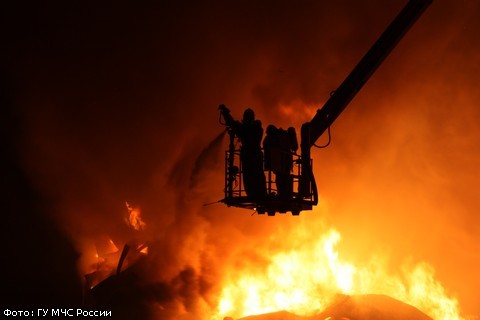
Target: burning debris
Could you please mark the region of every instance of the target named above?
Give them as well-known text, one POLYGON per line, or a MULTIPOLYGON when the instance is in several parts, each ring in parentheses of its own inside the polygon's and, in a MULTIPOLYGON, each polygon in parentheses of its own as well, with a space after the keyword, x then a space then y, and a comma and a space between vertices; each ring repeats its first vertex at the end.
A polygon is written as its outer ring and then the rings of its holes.
POLYGON ((127 224, 132 227, 136 230, 138 231, 142 230, 146 227, 146 223, 142 220, 141 215, 140 209, 130 206, 128 202, 124 202, 128 210, 128 216, 126 219, 127 224))
POLYGON ((415 308, 402 302, 383 295, 355 295, 353 296, 339 295, 332 304, 319 314, 312 316, 299 316, 286 312, 280 312, 269 314, 254 316, 248 316, 238 320, 383 320, 387 319, 392 320, 433 320, 433 319, 415 308))
MULTIPOLYGON (((417 308, 435 319, 460 319, 457 300, 447 294, 441 284, 435 280, 434 272, 430 266, 420 263, 416 265, 406 262, 402 267, 402 274, 390 274, 386 272, 387 263, 372 257, 372 261, 364 265, 356 265, 343 260, 336 248, 341 235, 334 230, 326 231, 321 236, 311 234, 303 227, 294 228, 293 233, 275 235, 290 243, 289 250, 275 253, 267 258, 270 262, 261 269, 255 264, 248 268, 232 271, 223 287, 218 306, 218 316, 214 319, 220 319, 224 316, 242 317, 253 314, 261 314, 281 310, 287 310, 297 315, 310 316, 321 314, 327 318, 329 310, 342 310, 346 312, 359 302, 374 306, 377 301, 379 306, 388 305, 388 299, 363 294, 374 292, 382 293, 417 308), (362 297, 351 300, 339 298, 338 293, 362 297), (333 303, 336 307, 328 307, 333 303)), ((309 225, 316 230, 322 230, 320 226, 309 225)))
MULTIPOLYGON (((107 280, 106 279, 114 275, 119 275, 123 269, 132 265, 143 255, 148 255, 148 245, 144 243, 140 243, 138 239, 131 240, 124 244, 121 253, 111 238, 104 236, 99 236, 96 240, 95 245, 96 251, 95 256, 96 260, 92 268, 92 272, 85 274, 86 286, 88 289, 92 289, 100 283, 107 280)), ((130 227, 139 232, 145 229, 146 223, 142 220, 139 208, 132 207, 127 201, 125 204, 129 215, 125 219, 126 224, 130 227)))

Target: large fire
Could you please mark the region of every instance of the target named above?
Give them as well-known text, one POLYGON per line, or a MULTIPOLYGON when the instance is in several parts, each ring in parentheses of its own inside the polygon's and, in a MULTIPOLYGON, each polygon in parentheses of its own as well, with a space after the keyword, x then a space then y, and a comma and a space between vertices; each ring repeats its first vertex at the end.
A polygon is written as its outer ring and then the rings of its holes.
POLYGON ((225 102, 236 116, 251 106, 265 129, 269 124, 300 129, 317 111, 407 1, 266 1, 223 1, 211 6, 199 1, 158 2, 152 9, 119 4, 86 7, 64 1, 27 10, 13 3, 6 8, 5 23, 11 31, 6 39, 1 101, 2 136, 7 156, 2 158, 5 218, 2 272, 3 305, 21 305, 23 310, 45 306, 53 308, 82 306, 85 276, 97 299, 120 314, 133 309, 135 319, 186 320, 236 318, 284 310, 303 316, 318 315, 341 295, 383 294, 412 305, 434 319, 479 319, 480 276, 480 236, 478 184, 480 177, 480 120, 479 59, 480 1, 435 1, 332 127, 332 147, 313 155, 321 201, 330 201, 333 208, 326 213, 322 208, 293 217, 280 214, 270 219, 218 205, 204 206, 222 198, 225 139, 220 143, 220 157, 210 154, 195 162, 199 154, 220 131, 215 107, 225 102), (117 268, 123 252, 128 253, 121 268, 117 268))
POLYGON ((212 319, 221 319, 226 316, 237 318, 250 315, 267 313, 282 310, 286 310, 298 315, 308 316, 320 313, 332 302, 339 293, 351 295, 356 294, 384 294, 414 306, 434 319, 454 320, 461 319, 457 299, 448 294, 440 282, 435 279, 435 272, 432 266, 423 262, 414 263, 409 259, 395 272, 387 272, 386 257, 371 256, 366 264, 356 264, 342 259, 336 247, 341 239, 340 233, 334 229, 324 229, 321 233, 310 224, 302 224, 286 234, 281 235, 277 234, 273 240, 285 244, 285 248, 274 252, 264 252, 264 258, 269 261, 264 265, 249 265, 242 268, 231 268, 221 292, 217 309, 212 319))

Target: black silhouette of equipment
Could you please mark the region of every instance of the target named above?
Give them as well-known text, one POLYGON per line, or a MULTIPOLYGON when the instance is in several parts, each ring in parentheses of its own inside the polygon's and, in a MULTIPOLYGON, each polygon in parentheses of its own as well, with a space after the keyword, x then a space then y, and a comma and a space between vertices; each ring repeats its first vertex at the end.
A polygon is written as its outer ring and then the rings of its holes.
POLYGON ((236 128, 240 122, 233 120, 228 109, 223 104, 219 108, 229 132, 230 142, 225 157, 225 196, 222 202, 229 206, 256 210, 260 214, 274 215, 278 212, 283 213, 290 212, 294 215, 298 215, 301 211, 310 210, 318 203, 318 193, 313 172, 313 163, 311 157, 311 148, 325 131, 329 131, 330 127, 333 123, 407 32, 432 2, 432 0, 410 0, 405 6, 337 89, 333 91, 329 99, 310 121, 302 125, 301 131, 300 154, 290 150, 283 150, 284 155, 280 158, 286 159, 289 172, 280 174, 264 163, 267 158, 255 151, 254 159, 248 154, 244 146, 237 149, 235 139, 239 137, 236 128), (288 183, 287 192, 278 189, 283 178, 284 183, 288 183), (252 170, 254 162, 258 166, 257 170, 252 170), (247 190, 252 189, 251 185, 255 185, 257 190, 247 190), (251 175, 255 171, 254 180, 251 175), (262 172, 257 171, 260 167, 262 172))

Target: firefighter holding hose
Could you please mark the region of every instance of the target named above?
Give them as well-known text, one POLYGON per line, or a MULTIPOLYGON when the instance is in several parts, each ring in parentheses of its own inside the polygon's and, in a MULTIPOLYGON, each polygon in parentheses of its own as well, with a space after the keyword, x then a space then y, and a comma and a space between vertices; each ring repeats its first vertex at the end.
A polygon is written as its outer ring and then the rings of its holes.
POLYGON ((249 108, 244 111, 243 117, 242 121, 235 120, 230 113, 230 110, 222 103, 219 107, 220 112, 227 126, 241 142, 240 157, 243 174, 243 180, 246 192, 248 196, 254 199, 261 199, 266 197, 266 181, 263 169, 263 155, 261 147, 261 143, 263 135, 263 130, 261 121, 255 119, 255 115, 253 110, 249 108))

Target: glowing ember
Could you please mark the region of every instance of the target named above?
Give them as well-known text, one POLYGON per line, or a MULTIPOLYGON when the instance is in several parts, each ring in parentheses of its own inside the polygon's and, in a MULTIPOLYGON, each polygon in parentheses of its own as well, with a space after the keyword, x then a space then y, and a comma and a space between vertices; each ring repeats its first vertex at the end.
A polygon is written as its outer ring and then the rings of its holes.
POLYGON ((141 244, 137 246, 136 250, 141 253, 144 254, 148 254, 148 246, 144 244, 141 244))
POLYGON ((413 264, 405 264, 397 275, 387 274, 384 260, 377 259, 365 265, 355 265, 342 260, 335 247, 341 238, 339 232, 331 230, 319 236, 307 235, 301 230, 296 230, 294 236, 300 239, 300 245, 292 244, 292 248, 270 255, 269 263, 264 269, 236 270, 229 274, 228 280, 221 291, 217 312, 211 319, 221 319, 226 316, 237 318, 249 315, 285 310, 303 316, 318 314, 330 304, 338 293, 353 294, 384 294, 412 305, 435 319, 460 319, 457 300, 447 295, 444 288, 434 277, 434 269, 425 263, 413 264))
POLYGON ((127 224, 131 226, 136 230, 142 230, 146 227, 146 223, 142 220, 140 210, 141 209, 130 206, 128 202, 125 202, 129 215, 126 219, 127 224))

